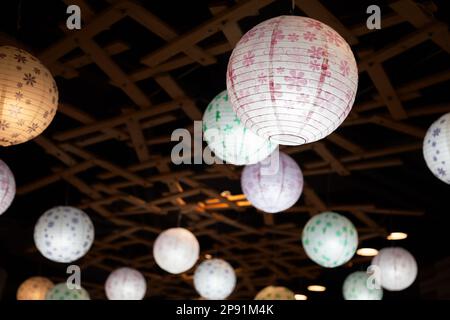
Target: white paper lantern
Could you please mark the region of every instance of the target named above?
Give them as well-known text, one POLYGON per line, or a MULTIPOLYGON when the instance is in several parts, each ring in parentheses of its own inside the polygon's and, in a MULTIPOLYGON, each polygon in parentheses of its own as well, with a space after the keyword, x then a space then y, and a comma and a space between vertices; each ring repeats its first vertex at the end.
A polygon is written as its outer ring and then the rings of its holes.
POLYGON ((255 300, 295 300, 295 295, 292 291, 285 287, 275 286, 269 286, 263 289, 256 295, 255 300))
POLYGON ((0 215, 4 213, 8 209, 12 202, 15 196, 16 190, 16 186, 14 176, 9 168, 6 163, 0 160, 0 215))
POLYGON ((143 275, 137 270, 128 267, 125 267, 114 270, 108 277, 105 286, 106 295, 109 300, 142 300, 146 294, 147 286, 146 281, 143 275))
POLYGON ((229 263, 221 259, 210 259, 202 262, 197 268, 194 274, 194 285, 197 292, 203 297, 210 300, 222 300, 227 298, 234 290, 236 283, 236 276, 233 268, 229 263))
POLYGON ((299 145, 316 141, 330 134, 342 123, 349 113, 353 104, 357 90, 358 72, 354 56, 348 44, 335 30, 320 22, 310 18, 294 16, 280 16, 260 23, 244 35, 234 49, 229 61, 227 73, 227 88, 232 106, 244 125, 260 136, 279 144, 290 145, 299 145))
POLYGON ((34 230, 34 239, 37 249, 48 259, 56 262, 67 263, 72 262, 80 258, 86 254, 92 245, 94 238, 94 228, 92 222, 87 214, 77 208, 65 206, 58 206, 46 211, 39 219, 34 230))
POLYGON ((400 247, 391 247, 387 248, 383 248, 372 261, 372 265, 379 267, 381 286, 387 290, 392 291, 400 291, 407 288, 415 281, 418 270, 417 264, 415 259, 410 252, 400 247))
POLYGON ((25 51, 20 49, 8 46, 0 46, 0 117, 0 146, 6 146, 13 145, 25 142, 32 139, 40 134, 45 130, 52 120, 56 113, 58 102, 58 91, 54 80, 51 74, 45 66, 40 63, 37 59, 25 51))
POLYGON ((358 243, 358 235, 356 229, 351 221, 345 217, 337 213, 331 212, 324 212, 314 216, 308 221, 303 230, 302 237, 302 243, 305 251, 309 258, 318 264, 324 267, 331 268, 337 267, 347 262, 352 258, 356 251, 358 243))
POLYGON ((362 271, 357 271, 347 276, 344 282, 343 287, 343 295, 345 300, 381 300, 383 296, 383 290, 373 285, 369 278, 369 276, 366 272, 362 271))
POLYGON ((299 199, 303 189, 303 176, 299 166, 291 157, 279 151, 277 169, 272 172, 268 169, 271 165, 266 165, 262 162, 252 165, 247 165, 242 172, 241 181, 241 185, 243 192, 254 207, 266 213, 275 213, 283 211, 293 206, 299 199))
POLYGON ((79 289, 73 288, 69 288, 67 284, 68 283, 59 283, 52 288, 48 291, 46 296, 46 300, 90 300, 90 297, 88 293, 84 288, 80 287, 79 289))
POLYGON ((54 286, 53 282, 47 278, 43 277, 31 277, 23 282, 19 287, 17 293, 17 300, 45 300, 47 292, 54 286))
POLYGON ((229 101, 227 91, 225 90, 217 95, 209 104, 203 116, 203 126, 204 136, 209 148, 213 151, 216 156, 225 162, 236 165, 254 164, 266 158, 273 152, 277 145, 257 135, 243 125, 234 111, 229 101))
POLYGON ((173 228, 166 230, 159 235, 155 241, 153 248, 153 255, 157 264, 164 270, 173 274, 178 274, 186 271, 193 267, 199 257, 200 246, 194 234, 185 228, 173 228))
POLYGON ((426 134, 423 143, 423 153, 427 166, 436 177, 445 183, 450 184, 450 112, 442 116, 431 125, 426 134))

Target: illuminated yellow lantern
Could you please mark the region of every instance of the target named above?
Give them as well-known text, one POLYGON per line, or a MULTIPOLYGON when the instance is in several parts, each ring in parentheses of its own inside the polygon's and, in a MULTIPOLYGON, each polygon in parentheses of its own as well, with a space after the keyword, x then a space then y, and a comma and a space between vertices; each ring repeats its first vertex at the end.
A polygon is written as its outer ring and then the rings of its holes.
POLYGON ((23 282, 19 287, 17 293, 17 300, 46 300, 46 295, 49 290, 54 286, 54 283, 48 279, 44 277, 31 277, 23 282))
POLYGON ((0 146, 7 146, 19 144, 31 140, 43 132, 48 126, 54 117, 56 113, 58 102, 58 90, 55 82, 51 74, 45 66, 40 63, 35 57, 23 50, 14 47, 6 46, 0 46, 0 146))

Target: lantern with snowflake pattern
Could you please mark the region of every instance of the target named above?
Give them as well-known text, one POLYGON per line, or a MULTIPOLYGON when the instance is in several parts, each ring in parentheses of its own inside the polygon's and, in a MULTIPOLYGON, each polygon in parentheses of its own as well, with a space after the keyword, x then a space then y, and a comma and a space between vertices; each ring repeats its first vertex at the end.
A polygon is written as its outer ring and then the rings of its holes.
POLYGON ((90 297, 87 291, 83 287, 77 288, 73 288, 69 287, 67 283, 59 283, 49 290, 46 295, 46 300, 90 300, 90 297))
POLYGON ((54 286, 53 282, 48 279, 49 278, 35 276, 37 277, 32 277, 24 281, 19 287, 17 293, 17 300, 45 300, 47 292, 54 286))
POLYGON ((370 281, 369 276, 366 272, 362 271, 357 271, 347 276, 344 282, 343 287, 343 295, 345 300, 381 300, 383 296, 383 290, 380 288, 378 288, 370 281))
POLYGON ((146 294, 147 286, 146 281, 143 275, 137 270, 131 268, 125 267, 114 270, 108 277, 105 286, 106 295, 109 300, 142 300, 146 294))
POLYGON ((273 286, 269 286, 263 289, 256 295, 255 300, 295 300, 295 295, 292 291, 285 287, 273 286))
POLYGON ((210 259, 202 262, 197 268, 194 274, 194 285, 197 292, 203 297, 210 300, 222 300, 227 298, 234 290, 236 283, 236 278, 235 271, 229 263, 221 259, 210 259))
POLYGON ((6 163, 0 160, 0 215, 4 213, 10 206, 15 196, 16 190, 15 180, 13 174, 9 168, 6 163))

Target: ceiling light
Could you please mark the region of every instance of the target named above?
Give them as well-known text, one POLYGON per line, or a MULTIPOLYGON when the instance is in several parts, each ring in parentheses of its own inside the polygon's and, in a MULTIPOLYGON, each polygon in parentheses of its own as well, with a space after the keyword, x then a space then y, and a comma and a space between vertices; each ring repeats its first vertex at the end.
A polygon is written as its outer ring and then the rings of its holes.
POLYGON ((295 300, 307 300, 307 296, 302 294, 295 294, 295 300))
POLYGON ((387 240, 401 240, 406 239, 408 235, 406 233, 400 232, 392 232, 387 236, 387 240))
POLYGON ((317 285, 311 285, 307 287, 308 290, 314 292, 323 292, 327 289, 326 288, 325 286, 317 285))
POLYGON ((209 254, 205 254, 205 259, 211 259, 212 257, 213 256, 209 254))
POLYGON ((373 248, 361 248, 356 251, 357 255, 369 257, 372 256, 376 256, 378 254, 378 250, 373 248))

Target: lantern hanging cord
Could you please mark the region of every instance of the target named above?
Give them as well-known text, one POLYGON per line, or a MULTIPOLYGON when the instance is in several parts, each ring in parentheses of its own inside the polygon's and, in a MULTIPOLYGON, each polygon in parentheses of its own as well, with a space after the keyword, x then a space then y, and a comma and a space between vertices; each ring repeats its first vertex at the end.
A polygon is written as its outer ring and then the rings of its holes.
POLYGON ((295 0, 293 0, 291 1, 291 5, 290 14, 293 15, 294 15, 295 5, 295 0))

